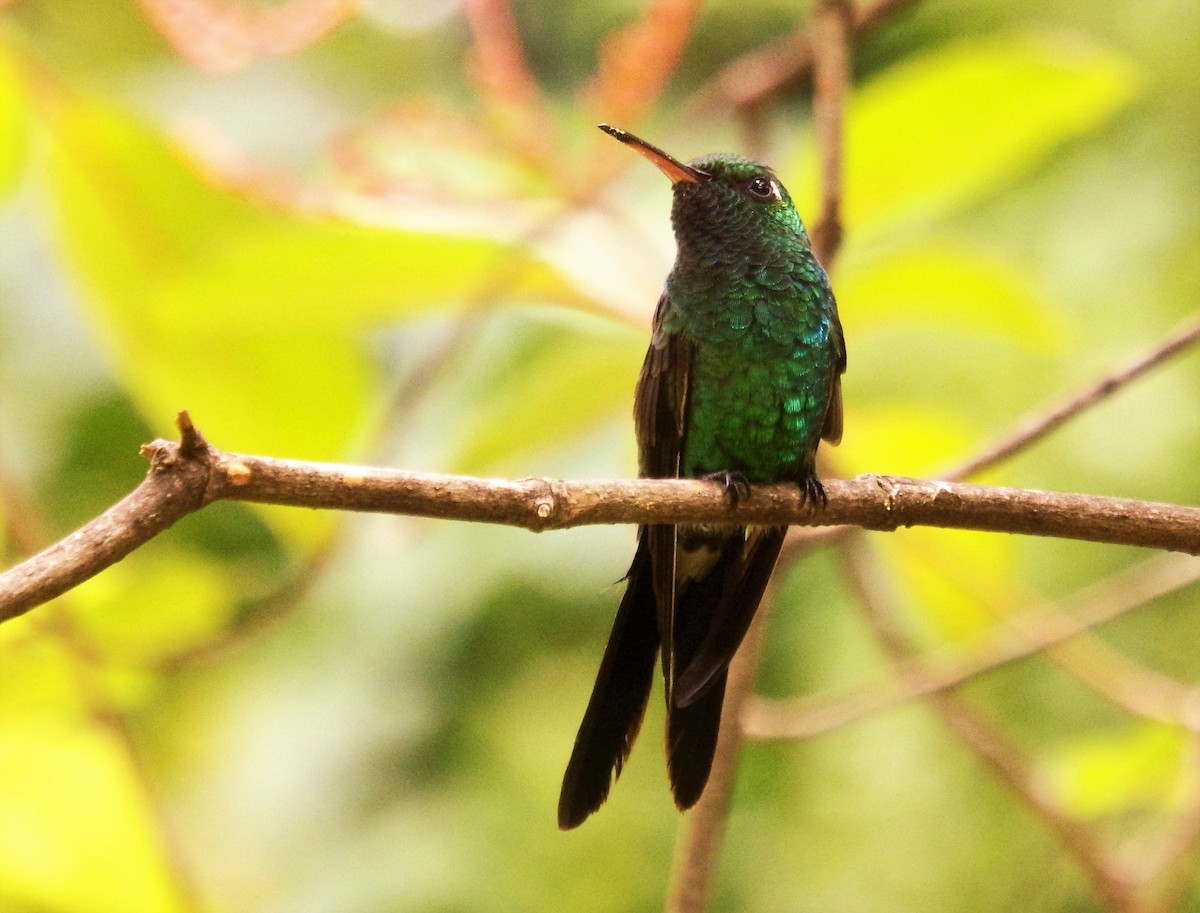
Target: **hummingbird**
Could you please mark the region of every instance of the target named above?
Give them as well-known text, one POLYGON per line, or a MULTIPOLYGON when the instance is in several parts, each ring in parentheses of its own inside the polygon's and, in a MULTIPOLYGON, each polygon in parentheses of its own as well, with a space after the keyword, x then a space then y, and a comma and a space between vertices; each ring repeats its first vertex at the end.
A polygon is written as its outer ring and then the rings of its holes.
MULTIPOLYGON (((751 496, 751 485, 787 481, 798 485, 803 502, 826 504, 825 492, 814 470, 819 441, 840 442, 843 423, 841 378, 846 366, 845 344, 832 290, 788 191, 769 167, 731 153, 710 154, 686 164, 626 131, 602 123, 601 130, 648 158, 673 184, 672 224, 677 246, 676 259, 654 313, 651 340, 636 386, 634 412, 640 477, 713 479, 723 484, 733 506, 751 496)), ((650 525, 639 526, 637 547, 594 687, 565 772, 558 808, 559 828, 574 829, 601 806, 628 756, 644 715, 659 654, 665 683, 667 767, 675 805, 685 811, 698 801, 708 780, 717 742, 728 667, 756 612, 779 554, 787 527, 722 524, 650 525)))

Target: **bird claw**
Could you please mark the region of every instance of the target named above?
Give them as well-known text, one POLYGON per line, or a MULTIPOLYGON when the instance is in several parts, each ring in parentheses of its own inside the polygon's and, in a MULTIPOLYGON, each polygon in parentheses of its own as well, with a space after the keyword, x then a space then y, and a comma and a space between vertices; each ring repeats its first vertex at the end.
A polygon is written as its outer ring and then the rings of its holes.
POLYGON ((735 508, 739 506, 742 501, 749 499, 751 490, 749 481, 742 473, 725 470, 704 475, 703 479, 720 482, 724 486, 726 495, 730 502, 731 507, 735 508))
POLYGON ((815 507, 818 500, 823 508, 827 507, 828 501, 823 485, 815 475, 810 474, 805 478, 798 481, 801 497, 801 504, 808 503, 815 507))

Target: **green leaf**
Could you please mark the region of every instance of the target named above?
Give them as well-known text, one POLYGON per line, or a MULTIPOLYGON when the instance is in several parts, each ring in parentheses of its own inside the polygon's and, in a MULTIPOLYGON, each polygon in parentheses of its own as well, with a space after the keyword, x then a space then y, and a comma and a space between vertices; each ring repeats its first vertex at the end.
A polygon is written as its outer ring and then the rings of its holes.
MULTIPOLYGON (((157 133, 115 112, 71 96, 60 101, 48 119, 53 140, 48 169, 62 246, 85 291, 85 301, 117 376, 154 427, 164 429, 177 410, 187 407, 202 430, 221 446, 235 450, 317 459, 345 459, 370 413, 376 380, 364 341, 372 329, 386 322, 511 301, 549 301, 586 308, 594 306, 548 266, 515 245, 490 238, 371 227, 272 208, 210 183, 157 133)), ((314 515, 293 515, 297 529, 319 522, 314 515)))
POLYGON ((842 308, 865 331, 886 331, 898 324, 910 329, 924 325, 939 332, 954 331, 998 337, 1038 355, 1059 355, 1064 333, 1053 309, 1035 295, 1014 267, 979 252, 951 246, 930 244, 903 247, 858 265, 851 264, 838 276, 837 295, 842 308))
POLYGON ((251 572, 231 573, 232 569, 168 544, 146 559, 130 559, 85 582, 73 594, 70 608, 77 635, 86 641, 98 657, 110 663, 135 667, 151 667, 166 658, 203 645, 216 638, 228 623, 236 605, 234 595, 246 592, 255 580, 251 572))
POLYGON ((7 909, 87 910, 93 913, 122 913, 133 910, 163 913, 184 909, 161 854, 144 791, 131 762, 114 738, 95 728, 42 718, 0 721, 5 733, 0 745, 0 905, 7 909))
POLYGON ((226 446, 326 458, 343 455, 352 431, 364 415, 370 377, 361 342, 364 332, 378 323, 467 307, 492 292, 502 300, 547 300, 588 305, 556 272, 507 243, 488 238, 375 228, 267 208, 207 182, 160 136, 121 115, 72 99, 56 111, 50 175, 62 242, 89 295, 88 301, 115 364, 136 397, 160 423, 167 408, 191 407, 204 428, 222 435, 226 446))
POLYGON ((632 408, 633 392, 645 345, 641 333, 622 327, 590 321, 585 324, 570 321, 520 327, 521 340, 502 369, 485 379, 475 403, 470 432, 454 471, 477 474, 517 469, 515 459, 536 450, 576 440, 602 422, 610 420, 617 409, 628 415, 632 408))
POLYGON ((1187 746, 1183 733, 1174 728, 1156 724, 1147 725, 1082 737, 1066 742, 1042 767, 1039 773, 1043 784, 1069 812, 1083 818, 1095 818, 1145 809, 1158 810, 1171 808, 1196 785, 1184 764, 1187 746))
POLYGON ((27 156, 29 127, 28 108, 16 61, 4 47, 0 45, 0 199, 8 196, 22 173, 27 156))
MULTIPOLYGON (((844 219, 856 239, 869 232, 884 232, 900 219, 930 220, 997 190, 1073 139, 1096 130, 1134 96, 1139 79, 1129 60, 1067 35, 1012 34, 961 41, 906 60, 859 89, 849 102, 845 132, 844 219)), ((816 157, 806 143, 800 181, 804 212, 815 212, 816 157)))

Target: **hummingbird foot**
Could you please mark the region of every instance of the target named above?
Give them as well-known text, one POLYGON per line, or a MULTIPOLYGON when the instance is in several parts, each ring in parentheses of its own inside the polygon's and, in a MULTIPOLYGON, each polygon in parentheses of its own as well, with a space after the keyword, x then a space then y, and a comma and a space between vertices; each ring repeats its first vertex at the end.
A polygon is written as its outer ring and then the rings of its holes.
POLYGON ((720 482, 724 486, 726 495, 729 500, 731 507, 735 508, 739 506, 742 501, 749 499, 751 491, 750 483, 744 474, 735 471, 723 470, 705 475, 702 479, 720 482))
POLYGON ((815 507, 819 500, 822 508, 827 507, 828 500, 823 486, 815 474, 810 474, 797 482, 801 493, 801 503, 809 503, 815 507))

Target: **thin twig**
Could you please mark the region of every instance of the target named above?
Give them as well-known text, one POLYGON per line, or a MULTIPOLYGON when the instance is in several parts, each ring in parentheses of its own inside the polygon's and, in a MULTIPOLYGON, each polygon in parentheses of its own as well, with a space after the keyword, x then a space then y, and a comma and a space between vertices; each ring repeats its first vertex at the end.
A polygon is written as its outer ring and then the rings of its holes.
MULTIPOLYGON (((1113 370, 1078 393, 1049 408, 1041 408, 1018 421, 1011 429, 1000 436, 997 442, 963 464, 939 474, 939 478, 952 482, 967 479, 995 466, 1033 445, 1068 422, 1100 404, 1153 369, 1186 352, 1200 341, 1200 320, 1195 320, 1172 332, 1162 342, 1128 364, 1113 370)), ((817 545, 830 543, 856 531, 851 527, 838 528, 826 526, 794 529, 788 538, 780 558, 782 565, 794 561, 800 554, 817 545)))
POLYGON ((1036 443, 1081 413, 1097 405, 1148 372, 1200 342, 1200 318, 1190 321, 1170 334, 1162 343, 1124 366, 1113 371, 1082 391, 1043 411, 1027 417, 995 443, 973 458, 941 475, 944 479, 952 481, 970 478, 1008 459, 1036 443))
MULTIPOLYGON (((694 94, 684 107, 685 116, 697 116, 716 110, 753 109, 762 105, 782 87, 811 75, 814 62, 812 41, 807 26, 794 33, 772 41, 730 62, 694 94)), ((915 0, 879 0, 856 11, 853 22, 853 38, 858 42, 889 18, 914 4, 915 0)))
MULTIPOLYGON (((1113 913, 1132 909, 1131 889, 1120 876, 1091 832, 1063 810, 1046 791, 1037 787, 1030 765, 1016 745, 969 703, 950 691, 935 691, 927 696, 944 723, 1021 799, 1043 820, 1090 878, 1100 898, 1113 913)), ((897 622, 900 614, 889 606, 880 572, 860 542, 849 542, 841 550, 846 571, 845 578, 885 650, 897 661, 908 660, 913 647, 897 622)))
POLYGON ((540 173, 554 175, 554 155, 553 122, 548 113, 548 104, 541 85, 527 62, 509 0, 464 0, 462 8, 472 39, 474 74, 483 99, 502 123, 502 134, 511 149, 540 173))
POLYGON ((1167 827, 1153 846, 1134 860, 1126 862, 1127 880, 1146 885, 1154 884, 1157 888, 1155 902, 1143 905, 1144 913, 1169 913, 1183 908, 1182 903, 1195 878, 1196 870, 1194 858, 1200 848, 1200 803, 1196 794, 1197 776, 1200 771, 1200 738, 1193 732, 1185 749, 1184 765, 1189 768, 1191 793, 1189 797, 1190 805, 1171 826, 1167 827))
MULTIPOLYGON (((975 645, 906 659, 895 664, 886 680, 841 693, 793 700, 756 699, 748 705, 743 720, 747 737, 757 739, 798 739, 818 736, 918 697, 957 687, 979 676, 1061 644, 1084 632, 1154 602, 1159 598, 1200 581, 1200 561, 1178 556, 1159 556, 1125 570, 1059 604, 1006 622, 975 645)), ((1200 730, 1200 719, 1189 701, 1158 708, 1174 722, 1200 730)))
POLYGON ((843 113, 851 72, 851 36, 853 9, 849 0, 820 0, 815 8, 811 29, 813 44, 819 50, 814 59, 814 119, 821 164, 821 211, 812 231, 813 247, 818 259, 829 269, 843 237, 840 210, 842 186, 843 132, 843 113))
MULTIPOLYGON (((1139 664, 1095 635, 1086 632, 1047 648, 1047 655, 1062 668, 1113 704, 1129 713, 1162 723, 1179 726, 1200 734, 1200 684, 1188 683, 1139 664)), ((1200 579, 1200 567, 1196 567, 1196 576, 1200 579)))
POLYGON ((930 697, 943 721, 1030 809, 1034 811, 1057 837, 1065 850, 1074 858, 1091 881, 1100 900, 1114 913, 1136 910, 1132 889, 1115 869, 1103 848, 1086 827, 1070 816, 1043 790, 1038 787, 1030 764, 1017 747, 979 711, 953 693, 940 692, 930 697))
POLYGON ((702 5, 702 0, 656 0, 644 6, 638 18, 606 35, 599 50, 597 70, 588 82, 583 93, 588 106, 606 122, 634 124, 657 104, 677 67, 702 5))

